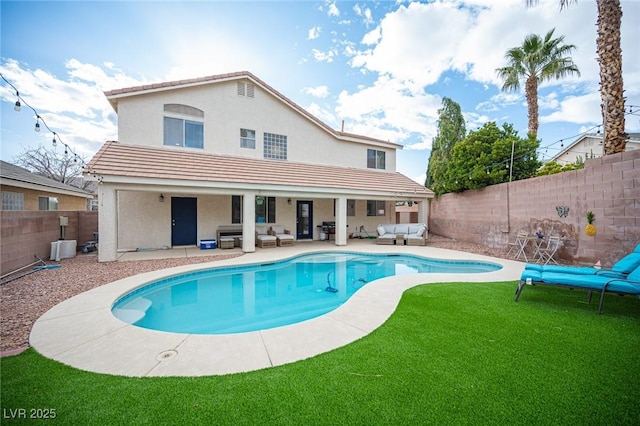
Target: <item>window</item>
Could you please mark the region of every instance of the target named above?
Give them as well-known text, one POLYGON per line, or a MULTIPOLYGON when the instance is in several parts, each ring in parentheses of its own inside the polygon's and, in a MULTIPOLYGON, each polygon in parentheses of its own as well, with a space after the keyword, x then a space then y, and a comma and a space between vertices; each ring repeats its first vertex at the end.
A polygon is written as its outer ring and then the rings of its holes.
POLYGON ((242 197, 240 196, 235 195, 233 196, 232 197, 232 218, 231 223, 235 224, 239 224, 242 223, 242 197))
POLYGON ((256 199, 256 223, 275 223, 276 209, 275 197, 267 197, 258 196, 256 199))
POLYGON ((2 191, 2 210, 24 210, 24 193, 18 193, 10 192, 2 191))
POLYGON ((269 133, 264 133, 264 158, 266 159, 287 160, 287 136, 269 133))
MULTIPOLYGON (((347 206, 346 208, 347 212, 347 216, 355 216, 355 208, 356 200, 352 199, 347 199, 347 206)), ((334 199, 334 218, 336 215, 336 202, 334 199)))
POLYGON ((56 197, 50 197, 40 196, 39 198, 38 196, 39 204, 39 210, 58 210, 58 198, 56 197))
MULTIPOLYGON (((257 196, 255 206, 256 223, 276 223, 276 197, 267 197, 257 196)), ((242 197, 234 195, 232 198, 232 223, 242 223, 242 197)))
POLYGON ((367 167, 375 169, 385 169, 385 157, 386 155, 384 151, 380 151, 371 149, 367 149, 367 167))
POLYGON ((367 216, 385 216, 385 201, 373 200, 367 200, 367 216))
POLYGON ((255 132, 254 130, 244 129, 240 129, 240 146, 243 148, 255 149, 255 132))
POLYGON ((164 117, 164 145, 177 146, 193 148, 203 148, 203 123, 187 120, 169 117, 164 117))
POLYGON ((203 148, 203 125, 204 111, 187 105, 177 104, 164 104, 164 110, 165 114, 164 121, 164 145, 177 146, 195 148, 203 148), (184 118, 179 116, 189 116, 189 118, 184 118))

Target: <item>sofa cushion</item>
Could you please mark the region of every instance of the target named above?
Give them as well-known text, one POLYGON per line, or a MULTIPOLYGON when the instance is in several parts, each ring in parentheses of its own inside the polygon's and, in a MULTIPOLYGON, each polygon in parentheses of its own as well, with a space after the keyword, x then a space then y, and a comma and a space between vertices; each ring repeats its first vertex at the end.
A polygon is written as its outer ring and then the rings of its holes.
POLYGON ((423 225, 422 227, 421 225, 416 235, 419 237, 423 237, 426 231, 426 227, 423 225))
POLYGON ((385 234, 385 227, 382 225, 378 225, 377 228, 377 232, 379 236, 381 236, 385 234))
POLYGON ((422 225, 416 224, 410 224, 408 230, 408 234, 417 234, 421 226, 422 225))
POLYGON ((395 232, 395 224, 385 224, 383 225, 385 232, 383 233, 388 234, 394 234, 395 232))
POLYGON ((284 226, 278 225, 274 225, 276 226, 271 226, 271 230, 276 234, 284 234, 285 232, 284 226))
POLYGON ((407 224, 396 224, 394 230, 396 234, 408 234, 409 232, 409 225, 407 224))
POLYGON ((255 227, 255 230, 258 235, 267 235, 268 233, 268 227, 263 225, 261 225, 255 227))

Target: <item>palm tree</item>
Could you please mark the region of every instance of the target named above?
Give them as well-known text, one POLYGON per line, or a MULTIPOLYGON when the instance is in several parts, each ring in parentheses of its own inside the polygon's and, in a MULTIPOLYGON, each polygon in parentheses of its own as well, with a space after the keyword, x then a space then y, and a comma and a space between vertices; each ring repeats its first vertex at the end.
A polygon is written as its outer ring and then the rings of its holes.
POLYGON ((537 34, 528 35, 522 45, 508 50, 506 54, 508 65, 496 70, 499 76, 504 82, 501 90, 510 91, 515 91, 519 89, 521 79, 525 80, 525 93, 528 109, 528 132, 530 136, 536 137, 539 125, 538 118, 538 88, 539 84, 552 78, 559 79, 571 74, 580 75, 579 69, 570 57, 566 55, 575 49, 575 45, 563 45, 564 36, 553 38, 555 29, 551 29, 542 40, 537 34))
MULTIPOLYGON (((600 68, 601 92, 601 106, 604 129, 604 155, 612 154, 624 151, 626 146, 625 117, 622 70, 621 30, 621 22, 622 12, 620 0, 596 0, 598 12, 597 29, 597 51, 600 68)), ((561 9, 578 0, 559 0, 561 9)), ((538 3, 538 0, 526 0, 527 7, 538 3)))

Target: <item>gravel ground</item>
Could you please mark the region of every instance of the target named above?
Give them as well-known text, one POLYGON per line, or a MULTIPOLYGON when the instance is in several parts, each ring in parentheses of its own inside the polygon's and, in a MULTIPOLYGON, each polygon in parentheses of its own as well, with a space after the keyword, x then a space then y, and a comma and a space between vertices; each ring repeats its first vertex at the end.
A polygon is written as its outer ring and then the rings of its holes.
MULTIPOLYGON (((159 269, 191 264, 201 263, 230 258, 238 255, 221 255, 154 260, 101 263, 97 263, 97 254, 91 253, 60 261, 63 267, 34 273, 0 286, 0 356, 15 354, 27 348, 30 331, 35 321, 48 310, 57 304, 87 290, 130 276, 159 269)), ((427 246, 463 251, 495 257, 504 257, 504 251, 497 249, 492 249, 472 243, 462 242, 430 234, 427 246)))

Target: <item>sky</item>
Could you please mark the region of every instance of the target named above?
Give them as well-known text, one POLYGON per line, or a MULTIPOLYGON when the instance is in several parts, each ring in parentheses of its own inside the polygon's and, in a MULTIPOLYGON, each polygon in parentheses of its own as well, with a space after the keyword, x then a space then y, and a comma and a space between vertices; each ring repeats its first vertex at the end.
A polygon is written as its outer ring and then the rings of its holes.
MULTIPOLYGON (((576 47, 571 56, 582 74, 544 83, 539 90, 541 161, 552 156, 585 132, 593 132, 602 124, 596 46, 596 0, 581 0, 560 11, 559 0, 540 0, 537 6, 527 8, 524 0, 338 1, 4 1, 0 1, 1 74, 15 86, 21 96, 72 151, 88 162, 106 140, 117 140, 117 116, 103 95, 106 90, 240 71, 252 73, 336 130, 344 122, 344 131, 396 142, 405 148, 397 152, 397 171, 423 184, 443 97, 447 97, 460 104, 468 132, 491 122, 512 124, 522 138, 527 134, 527 109, 523 90, 504 93, 495 70, 506 65, 505 51, 521 45, 528 34, 545 35, 550 29, 576 47)), ((16 91, 0 80, 1 116, 1 159, 12 163, 21 152, 41 146, 51 147, 53 134, 44 127, 40 133, 34 132, 35 114, 28 108, 15 112, 16 91)), ((622 0, 622 29, 623 73, 627 110, 631 104, 640 111, 640 0, 622 0)), ((640 132, 640 115, 627 115, 626 132, 640 132)))

